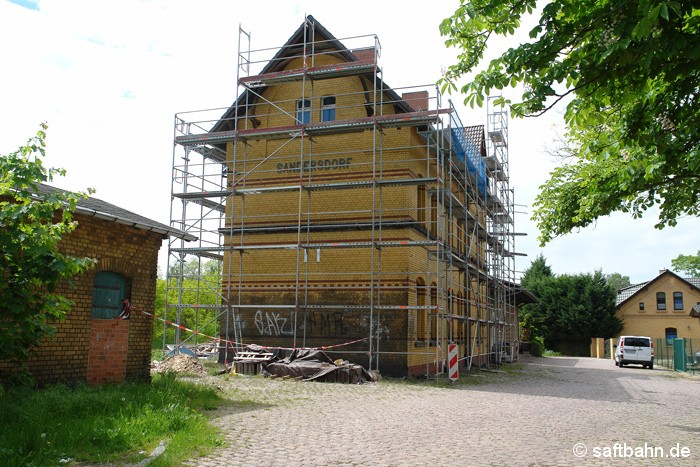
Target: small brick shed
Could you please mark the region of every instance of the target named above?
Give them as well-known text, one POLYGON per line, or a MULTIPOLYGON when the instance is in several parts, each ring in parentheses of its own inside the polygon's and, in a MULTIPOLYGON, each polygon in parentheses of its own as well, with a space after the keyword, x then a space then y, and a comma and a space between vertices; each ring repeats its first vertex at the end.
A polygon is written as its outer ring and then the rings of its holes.
MULTIPOLYGON (((48 338, 33 352, 29 361, 30 369, 38 384, 85 382, 92 385, 129 380, 149 380, 153 318, 133 309, 153 311, 155 302, 157 267, 157 256, 163 240, 171 236, 191 240, 195 237, 93 197, 79 201, 75 216, 79 226, 69 236, 61 241, 60 248, 66 254, 97 259, 97 263, 91 270, 75 278, 76 289, 66 286, 62 293, 74 303, 64 321, 54 323, 58 329, 54 338, 48 338), (129 300, 132 308, 129 319, 117 318, 123 311, 125 298, 129 300)), ((59 189, 40 184, 40 192, 59 189)))

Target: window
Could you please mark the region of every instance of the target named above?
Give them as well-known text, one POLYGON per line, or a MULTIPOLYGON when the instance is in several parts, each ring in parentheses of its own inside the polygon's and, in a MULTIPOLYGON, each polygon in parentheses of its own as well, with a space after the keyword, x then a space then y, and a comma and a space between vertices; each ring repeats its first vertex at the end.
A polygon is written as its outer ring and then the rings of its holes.
POLYGON ((674 292, 673 295, 674 306, 674 310, 683 310, 683 293, 681 292, 674 292))
POLYGON ((117 273, 111 272, 98 272, 95 277, 93 292, 92 317, 99 319, 111 319, 119 317, 123 309, 122 301, 125 299, 130 299, 130 285, 128 280, 124 277, 117 273))
POLYGON ((665 329, 665 334, 668 346, 672 344, 673 339, 677 338, 677 329, 675 328, 670 327, 665 329))
POLYGON ((427 315, 425 307, 425 300, 426 294, 424 281, 419 277, 416 282, 417 303, 417 318, 416 329, 417 335, 416 337, 418 341, 425 341, 427 315))
POLYGON ((336 100, 334 96, 327 96, 322 98, 321 103, 321 121, 331 121, 335 120, 336 116, 336 100))
POLYGON ((420 228, 425 222, 426 215, 425 211, 426 209, 425 205, 426 197, 426 192, 425 185, 419 185, 417 188, 417 218, 420 228))
POLYGON ((296 102, 296 120, 297 124, 307 124, 311 122, 311 99, 301 99, 296 102))
POLYGON ((436 196, 430 196, 430 232, 433 238, 437 238, 438 230, 438 204, 436 196))
POLYGON ((665 296, 665 292, 658 292, 656 295, 657 306, 657 310, 666 310, 665 296))
POLYGON ((639 302, 639 309, 640 311, 644 311, 645 310, 645 306, 644 302, 639 302))
POLYGON ((437 345, 438 318, 437 299, 437 285, 434 281, 431 285, 430 290, 430 335, 431 345, 437 345))

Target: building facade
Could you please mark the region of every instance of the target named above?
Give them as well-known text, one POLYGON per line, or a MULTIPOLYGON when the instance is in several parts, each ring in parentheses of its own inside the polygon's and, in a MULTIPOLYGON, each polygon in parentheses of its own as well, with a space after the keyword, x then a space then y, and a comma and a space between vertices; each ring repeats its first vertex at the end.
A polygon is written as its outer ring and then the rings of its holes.
POLYGON ((646 282, 629 286, 618 291, 617 308, 617 314, 623 321, 624 328, 620 335, 635 335, 646 336, 656 339, 691 338, 696 339, 700 338, 700 319, 694 315, 694 311, 700 304, 700 278, 683 278, 668 270, 662 270, 656 278, 646 282))
MULTIPOLYGON (((201 282, 220 291, 218 303, 212 307, 220 324, 223 361, 237 348, 248 343, 278 348, 319 347, 336 356, 395 376, 444 373, 448 345, 458 345, 460 366, 483 365, 513 357, 518 338, 517 311, 515 307, 512 194, 508 184, 507 115, 500 109, 489 113, 489 125, 463 125, 453 105, 444 102, 435 87, 390 88, 382 79, 379 40, 374 36, 338 40, 310 15, 274 55, 249 48, 249 34, 240 31, 238 97, 233 106, 213 114, 207 111, 176 115, 173 191, 172 226, 199 237, 198 247, 172 241, 169 248, 170 272, 193 256, 219 262, 218 277, 202 277, 201 282)), ((187 308, 200 308, 198 304, 178 303, 168 307, 170 317, 187 308)))

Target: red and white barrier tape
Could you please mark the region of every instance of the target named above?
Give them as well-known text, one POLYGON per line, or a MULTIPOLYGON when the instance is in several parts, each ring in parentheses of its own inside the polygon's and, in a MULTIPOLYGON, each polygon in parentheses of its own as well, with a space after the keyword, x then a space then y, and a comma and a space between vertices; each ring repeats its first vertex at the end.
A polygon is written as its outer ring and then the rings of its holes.
MULTIPOLYGON (((131 306, 131 309, 138 311, 145 315, 150 316, 165 323, 182 330, 214 340, 220 343, 231 345, 245 346, 254 344, 237 343, 239 342, 219 338, 202 333, 178 324, 174 322, 166 320, 139 308, 131 306)), ((264 349, 291 350, 325 350, 349 345, 368 340, 369 337, 359 339, 339 344, 317 347, 293 347, 259 346, 264 349)))

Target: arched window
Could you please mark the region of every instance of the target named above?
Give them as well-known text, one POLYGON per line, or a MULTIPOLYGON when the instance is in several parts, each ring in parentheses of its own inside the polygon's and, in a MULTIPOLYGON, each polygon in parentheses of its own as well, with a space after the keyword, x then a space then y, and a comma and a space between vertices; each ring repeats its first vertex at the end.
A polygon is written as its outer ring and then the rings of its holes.
POLYGON ((425 301, 426 294, 425 287, 425 283, 421 277, 416 280, 416 303, 417 307, 416 340, 423 341, 426 337, 426 317, 427 315, 425 307, 426 299, 425 301))
POLYGON ((438 204, 436 196, 430 196, 430 231, 433 237, 437 237, 438 231, 438 204))
POLYGON ((674 327, 667 327, 669 328, 665 328, 665 335, 667 342, 668 346, 672 344, 673 339, 677 338, 677 329, 674 327))
POLYGON ((437 341, 437 332, 438 322, 437 315, 438 311, 437 306, 437 284, 433 282, 430 288, 430 339, 433 343, 437 341))
POLYGON ((321 98, 321 121, 325 122, 328 121, 332 121, 336 119, 336 98, 333 96, 326 96, 321 98))
POLYGON ((119 317, 123 309, 122 301, 125 299, 130 299, 130 284, 127 278, 115 272, 98 272, 95 277, 93 292, 92 317, 99 319, 111 319, 119 317))
POLYGON ((301 99, 296 101, 296 124, 307 124, 311 123, 311 99, 301 99))

